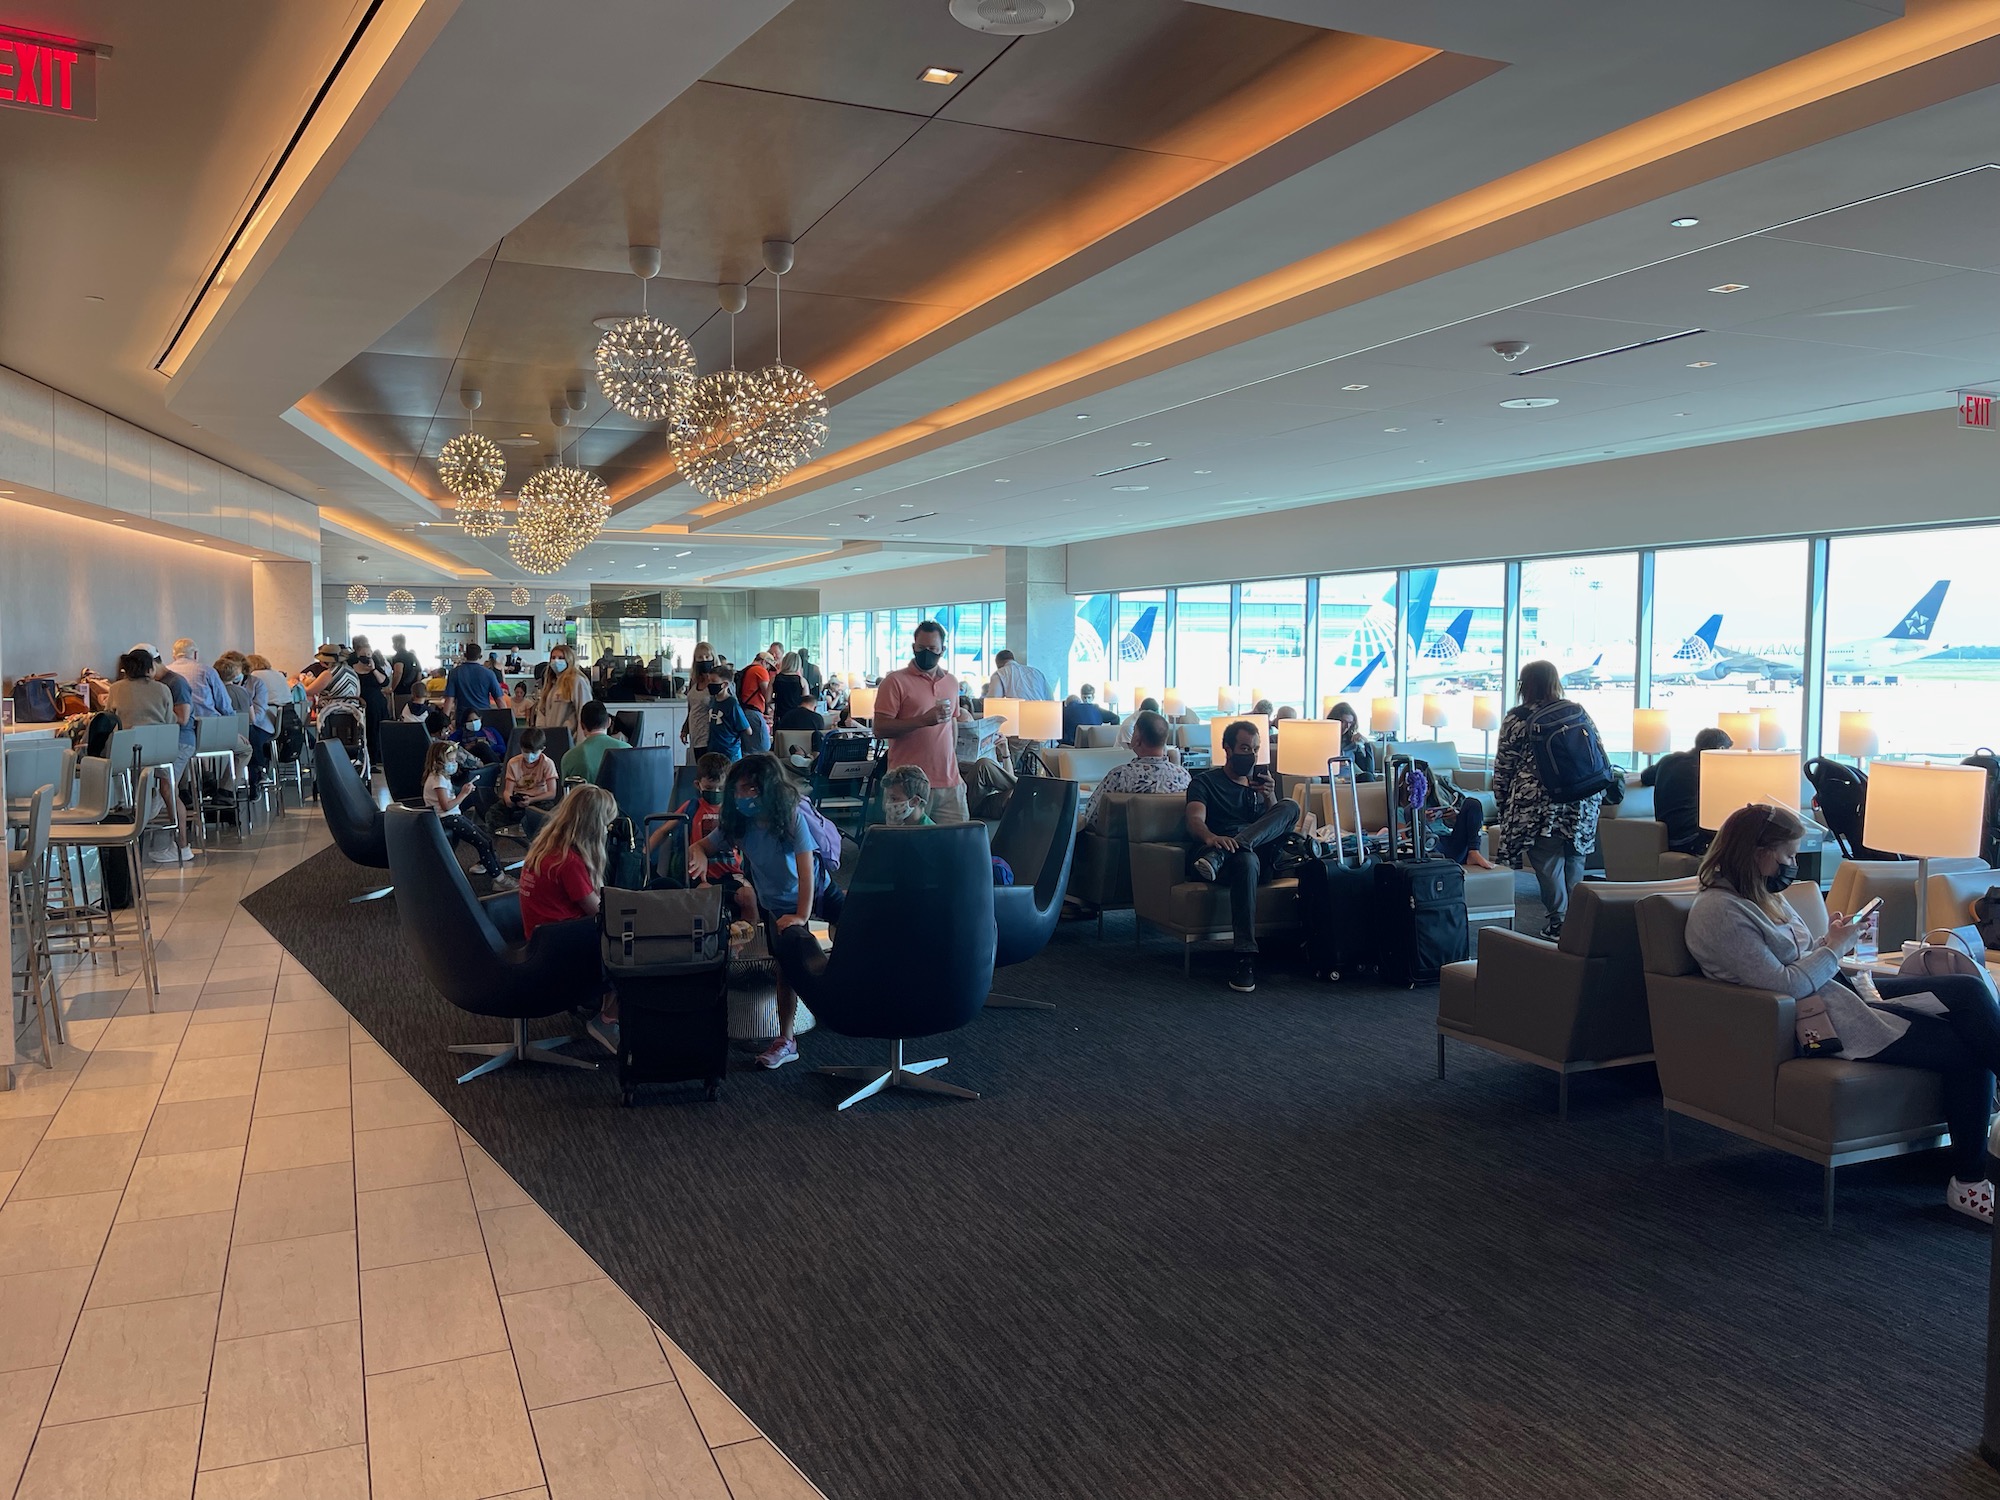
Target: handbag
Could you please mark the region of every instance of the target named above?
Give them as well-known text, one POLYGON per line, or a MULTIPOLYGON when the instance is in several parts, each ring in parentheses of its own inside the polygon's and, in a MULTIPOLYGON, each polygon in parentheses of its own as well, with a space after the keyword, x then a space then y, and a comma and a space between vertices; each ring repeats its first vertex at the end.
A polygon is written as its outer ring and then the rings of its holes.
POLYGON ((727 959, 727 925, 723 919, 723 891, 719 885, 703 885, 685 889, 633 890, 605 887, 599 915, 601 958, 606 971, 642 977, 681 974, 713 968, 727 959))
POLYGON ((1801 1057, 1831 1057, 1839 1054, 1843 1047, 1824 997, 1818 992, 1795 1001, 1795 1041, 1801 1057))
POLYGON ((1923 942, 1905 955, 1898 969, 1899 977, 1941 977, 1953 975, 1977 976, 1998 999, 1993 979, 1984 962, 1984 945, 1978 928, 1968 926, 1954 929, 1937 928, 1926 933, 1923 942))

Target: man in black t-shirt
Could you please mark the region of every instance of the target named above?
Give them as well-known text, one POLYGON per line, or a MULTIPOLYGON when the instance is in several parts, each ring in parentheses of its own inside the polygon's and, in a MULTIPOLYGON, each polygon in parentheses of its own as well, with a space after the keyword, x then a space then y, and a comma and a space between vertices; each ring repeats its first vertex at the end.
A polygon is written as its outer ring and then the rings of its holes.
POLYGON ((415 684, 423 679, 424 675, 417 657, 408 648, 405 635, 392 635, 393 652, 387 660, 391 676, 390 688, 394 712, 400 714, 406 704, 415 684))
POLYGON ((1654 816, 1665 825, 1669 851, 1704 854, 1715 835, 1699 826, 1701 752, 1731 748, 1732 740, 1724 730, 1711 727, 1697 732, 1692 750, 1670 753, 1642 773, 1642 785, 1655 787, 1654 816))
POLYGON ((1258 726, 1245 720, 1227 725, 1222 738, 1223 763, 1198 774, 1188 786, 1185 824, 1193 843, 1187 857, 1189 876, 1229 887, 1235 964, 1229 987, 1247 994, 1255 989, 1257 886, 1272 877, 1278 842, 1295 829, 1301 810, 1296 802, 1278 798, 1269 766, 1259 764, 1261 741, 1258 726))

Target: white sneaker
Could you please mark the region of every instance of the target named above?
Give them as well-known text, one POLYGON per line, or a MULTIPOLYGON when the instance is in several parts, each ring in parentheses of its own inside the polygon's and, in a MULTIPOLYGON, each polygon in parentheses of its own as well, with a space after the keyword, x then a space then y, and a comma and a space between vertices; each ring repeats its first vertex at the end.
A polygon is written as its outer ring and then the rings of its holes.
POLYGON ((1984 1180, 1971 1183, 1965 1183, 1953 1177, 1948 1185, 1947 1204, 1951 1209, 1991 1226, 1994 1215, 1995 1191, 1993 1182, 1984 1180))
POLYGON ((195 849, 189 845, 183 845, 178 847, 178 861, 182 863, 191 862, 195 859, 195 849))
POLYGON ((165 865, 176 865, 181 862, 180 853, 174 846, 167 846, 163 849, 157 847, 146 856, 149 862, 165 865))

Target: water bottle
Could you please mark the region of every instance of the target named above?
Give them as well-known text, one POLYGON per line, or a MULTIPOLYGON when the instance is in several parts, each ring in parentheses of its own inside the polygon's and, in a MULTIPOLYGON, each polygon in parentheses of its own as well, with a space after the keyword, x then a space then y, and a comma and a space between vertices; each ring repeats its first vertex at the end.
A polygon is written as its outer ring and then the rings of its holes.
POLYGON ((1861 964, 1873 964, 1879 957, 1879 922, 1880 914, 1879 909, 1868 914, 1857 929, 1854 956, 1861 964))

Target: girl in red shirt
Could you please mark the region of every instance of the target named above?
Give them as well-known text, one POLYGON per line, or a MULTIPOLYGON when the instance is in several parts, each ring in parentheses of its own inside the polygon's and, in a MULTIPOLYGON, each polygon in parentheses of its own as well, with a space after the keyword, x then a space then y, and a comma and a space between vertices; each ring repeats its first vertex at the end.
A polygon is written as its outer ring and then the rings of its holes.
MULTIPOLYGON (((547 923, 595 919, 599 912, 609 826, 617 815, 617 802, 610 791, 586 783, 570 790, 532 841, 518 877, 523 936, 530 940, 538 927, 547 923)), ((599 1015, 586 1024, 589 1034, 610 1052, 619 1050, 615 999, 608 991, 599 1015)))

